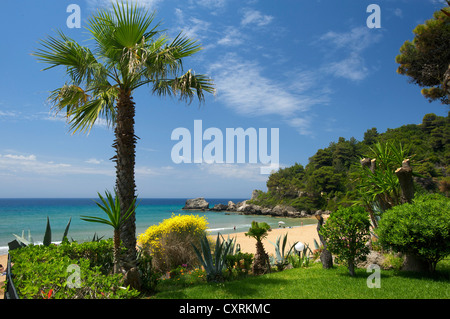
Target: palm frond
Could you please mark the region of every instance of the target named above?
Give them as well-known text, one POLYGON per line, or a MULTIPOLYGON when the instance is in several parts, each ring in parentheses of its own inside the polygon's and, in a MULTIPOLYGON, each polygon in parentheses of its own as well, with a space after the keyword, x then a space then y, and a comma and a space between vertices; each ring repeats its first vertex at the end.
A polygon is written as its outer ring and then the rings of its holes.
POLYGON ((115 111, 114 106, 118 93, 117 88, 107 85, 102 85, 92 88, 90 94, 77 85, 66 85, 53 91, 50 96, 49 99, 57 113, 63 112, 68 121, 71 125, 70 130, 74 133, 78 131, 88 133, 99 119, 104 119, 108 126, 112 126, 115 121, 115 111))
POLYGON ((49 36, 46 40, 41 40, 41 48, 31 54, 37 57, 38 61, 51 65, 43 70, 47 70, 59 66, 63 66, 67 68, 67 73, 70 77, 73 83, 79 85, 83 83, 89 82, 97 78, 101 78, 106 79, 108 72, 97 60, 89 48, 81 46, 75 41, 69 38, 60 31, 58 33, 58 37, 49 36))
POLYGON ((197 96, 200 102, 204 100, 204 92, 215 93, 215 88, 214 88, 212 80, 208 78, 204 75, 197 75, 193 74, 191 70, 190 70, 181 76, 173 79, 156 81, 153 87, 153 92, 160 96, 164 95, 173 96, 179 96, 179 99, 191 103, 195 96, 197 96))

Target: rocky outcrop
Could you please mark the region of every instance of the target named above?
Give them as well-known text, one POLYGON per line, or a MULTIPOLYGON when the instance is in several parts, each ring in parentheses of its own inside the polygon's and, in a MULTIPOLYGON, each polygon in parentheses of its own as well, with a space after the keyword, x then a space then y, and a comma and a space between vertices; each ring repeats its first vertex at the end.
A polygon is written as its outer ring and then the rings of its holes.
POLYGON ((208 210, 209 208, 209 203, 202 197, 199 198, 191 199, 186 200, 185 206, 181 209, 188 210, 208 210))
POLYGON ((208 210, 213 211, 226 211, 228 207, 227 205, 221 204, 217 204, 215 205, 211 208, 208 210))
MULTIPOLYGON (((202 197, 199 198, 188 199, 183 209, 188 210, 206 210, 220 212, 220 211, 235 212, 246 215, 265 215, 277 217, 290 217, 294 218, 311 217, 317 212, 313 211, 305 211, 307 210, 297 211, 294 207, 287 205, 277 205, 274 207, 266 207, 250 203, 250 200, 245 200, 241 202, 235 203, 231 201, 228 201, 227 205, 223 204, 217 204, 210 208, 209 207, 209 203, 202 197)), ((326 216, 332 212, 326 211, 317 211, 326 216)), ((256 197, 259 191, 253 191, 252 197, 256 197)))

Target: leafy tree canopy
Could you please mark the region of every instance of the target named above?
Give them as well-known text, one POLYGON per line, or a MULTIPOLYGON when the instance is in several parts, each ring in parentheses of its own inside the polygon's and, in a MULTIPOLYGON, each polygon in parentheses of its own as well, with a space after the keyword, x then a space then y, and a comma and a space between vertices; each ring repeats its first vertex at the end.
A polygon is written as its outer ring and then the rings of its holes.
MULTIPOLYGON (((433 13, 433 18, 428 20, 423 24, 419 24, 413 31, 415 38, 411 41, 404 42, 400 49, 400 53, 396 58, 396 62, 400 64, 397 70, 397 73, 408 76, 412 83, 416 84, 423 88, 421 94, 430 101, 439 100, 444 104, 450 104, 449 98, 450 94, 450 11, 448 7, 433 13)), ((450 6, 450 1, 447 1, 449 8, 450 6)))

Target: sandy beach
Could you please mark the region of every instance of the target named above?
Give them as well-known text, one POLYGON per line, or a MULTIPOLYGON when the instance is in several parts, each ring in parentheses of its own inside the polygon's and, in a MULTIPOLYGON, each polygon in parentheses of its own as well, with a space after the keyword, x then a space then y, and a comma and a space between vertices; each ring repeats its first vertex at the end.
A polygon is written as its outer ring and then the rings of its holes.
MULTIPOLYGON (((268 255, 275 254, 275 249, 274 245, 269 242, 276 243, 277 236, 282 236, 281 239, 287 232, 287 245, 286 249, 288 249, 294 244, 299 241, 305 244, 308 244, 311 249, 314 250, 314 238, 318 242, 320 242, 317 232, 317 225, 307 225, 303 226, 289 228, 275 228, 268 232, 268 236, 262 241, 268 255)), ((224 235, 224 239, 230 236, 230 238, 236 238, 236 243, 240 245, 241 251, 255 254, 256 250, 256 240, 251 237, 245 236, 245 232, 240 233, 233 233, 228 235, 224 235)))

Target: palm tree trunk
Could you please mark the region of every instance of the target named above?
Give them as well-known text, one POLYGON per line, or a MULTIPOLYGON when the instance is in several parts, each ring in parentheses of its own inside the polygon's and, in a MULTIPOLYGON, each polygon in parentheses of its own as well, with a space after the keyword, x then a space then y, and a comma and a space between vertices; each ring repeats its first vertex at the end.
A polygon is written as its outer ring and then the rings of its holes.
POLYGON ((113 269, 114 274, 116 274, 120 272, 120 231, 115 229, 114 231, 113 244, 114 242, 113 253, 114 262, 113 269))
MULTIPOLYGON (((119 198, 121 209, 121 214, 124 215, 130 207, 135 196, 135 157, 136 137, 134 133, 134 125, 135 107, 132 99, 131 92, 121 91, 118 97, 118 101, 116 107, 116 115, 115 140, 113 146, 116 150, 116 155, 113 159, 116 163, 116 191, 119 198)), ((136 258, 136 237, 135 212, 122 224, 120 231, 120 235, 123 243, 127 250, 126 261, 132 264, 136 258)))
POLYGON ((256 247, 256 254, 254 260, 252 272, 256 275, 263 274, 267 272, 268 272, 268 261, 269 261, 267 253, 265 251, 263 244, 260 240, 257 240, 256 247))

